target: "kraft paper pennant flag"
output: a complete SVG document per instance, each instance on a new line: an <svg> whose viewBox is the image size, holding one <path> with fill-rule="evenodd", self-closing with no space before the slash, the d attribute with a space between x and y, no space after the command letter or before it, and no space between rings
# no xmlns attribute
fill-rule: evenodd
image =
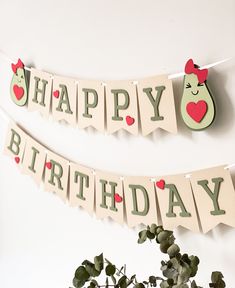
<svg viewBox="0 0 235 288"><path fill-rule="evenodd" d="M44 182L45 180L44 186L46 191L50 192L54 192L65 202L67 198L69 175L69 161L62 157L48 150L47 154L45 166L45 177Z"/></svg>
<svg viewBox="0 0 235 288"><path fill-rule="evenodd" d="M124 208L123 189L122 180L121 182L120 177L114 174L98 171L96 171L95 181L96 189L95 187L96 195L96 214L97 218L101 219L106 217L110 217L115 221L121 224L124 222Z"/></svg>
<svg viewBox="0 0 235 288"><path fill-rule="evenodd" d="M79 80L78 83L78 126L81 128L85 128L91 126L95 128L100 132L104 132L105 128L105 89L101 81L93 81Z"/></svg>
<svg viewBox="0 0 235 288"><path fill-rule="evenodd" d="M62 77L58 76L54 76L52 94L52 115L55 120L60 121L60 120L64 120L68 123L74 126L76 125L77 115L77 85L75 79Z"/></svg>
<svg viewBox="0 0 235 288"><path fill-rule="evenodd" d="M203 232L206 233L220 223L221 223L235 227L235 193L230 173L228 170L224 169L225 166L218 166L220 167L215 167L198 171L192 173L190 179L201 223Z"/></svg>
<svg viewBox="0 0 235 288"><path fill-rule="evenodd" d="M95 178L93 172L92 174L92 169L73 163L70 163L70 185L69 198L69 202L72 207L80 206L84 208L89 214L93 214L94 212L94 200L95 194L94 196L95 186Z"/></svg>
<svg viewBox="0 0 235 288"><path fill-rule="evenodd" d="M173 89L172 84L172 80L168 79L167 75L161 75L163 76L158 76L141 80L139 80L137 85L138 91L138 97L139 103L142 133L145 136L152 132L157 128L161 128L168 131L172 133L177 133L177 127L175 107Z"/></svg>
<svg viewBox="0 0 235 288"><path fill-rule="evenodd" d="M153 223L159 224L157 213L156 194L155 195L154 183L152 183L149 177L125 177L124 182L124 188L125 202L128 226L131 227L137 226L139 224L144 224L149 225Z"/></svg>
<svg viewBox="0 0 235 288"><path fill-rule="evenodd" d="M22 168L22 172L32 177L39 186L41 182L43 175L45 165L46 153L46 148L40 144L35 140L32 138L28 136L26 144L23 163Z"/></svg>
<svg viewBox="0 0 235 288"><path fill-rule="evenodd" d="M22 165L24 154L25 147L28 135L18 126L15 123L11 122L8 127L8 128L4 149L4 154L5 154L11 157L13 162L18 166L20 170L22 169Z"/></svg>
<svg viewBox="0 0 235 288"><path fill-rule="evenodd" d="M31 67L30 79L29 92L28 107L29 111L37 111L41 112L42 115L49 116L50 111L52 86L52 75L48 73L32 68Z"/></svg>
<svg viewBox="0 0 235 288"><path fill-rule="evenodd" d="M108 133L113 133L121 129L123 129L134 135L138 135L138 116L137 95L136 86L130 81L108 81L106 87L106 93L107 125L107 129Z"/></svg>
<svg viewBox="0 0 235 288"><path fill-rule="evenodd" d="M199 232L200 230L194 201L191 187L190 182L184 175L173 175L171 176L167 176L157 177L155 183L157 194L161 215L163 225L165 229L172 230L179 226L179 225L188 229L195 232Z"/></svg>

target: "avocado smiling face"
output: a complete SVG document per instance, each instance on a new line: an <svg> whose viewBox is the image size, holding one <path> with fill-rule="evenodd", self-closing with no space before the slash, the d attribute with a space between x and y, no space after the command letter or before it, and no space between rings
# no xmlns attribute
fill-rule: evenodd
<svg viewBox="0 0 235 288"><path fill-rule="evenodd" d="M206 84L207 70L200 70L196 68L191 59L187 63L185 69L184 85L183 89L183 95L181 101L181 114L183 119L185 123L190 129L195 130L201 130L205 129L212 124L215 117L215 107L213 99L208 88Z"/></svg>
<svg viewBox="0 0 235 288"><path fill-rule="evenodd" d="M14 73L12 79L10 87L10 91L11 97L14 103L20 106L24 106L27 102L28 97L27 84L25 77L25 74L24 65L20 59L19 59L17 63L18 64L12 64L12 69Z"/></svg>

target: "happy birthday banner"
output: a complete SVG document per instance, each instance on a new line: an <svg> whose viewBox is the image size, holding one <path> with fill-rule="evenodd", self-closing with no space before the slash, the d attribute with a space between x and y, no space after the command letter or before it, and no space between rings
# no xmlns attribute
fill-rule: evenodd
<svg viewBox="0 0 235 288"><path fill-rule="evenodd" d="M218 224L222 223L235 227L235 193L230 172L225 166L214 167L190 173L190 177L186 177L183 174L151 177L133 176L122 177L116 174L93 169L70 161L47 149L13 122L8 127L4 151L10 157L23 173L31 176L37 184L44 183L44 189L49 192L53 192L72 207L82 207L91 214L95 213L98 219L109 217L121 224L126 221L130 228L142 223L147 225L150 223L163 224L165 228L171 230L180 225L195 232L200 232L200 224L204 233L206 233Z"/></svg>
<svg viewBox="0 0 235 288"><path fill-rule="evenodd" d="M17 63L11 65L13 73L10 89L11 97L15 104L19 106L27 106L29 111L38 111L48 118L50 114L55 121L65 121L69 124L81 128L85 128L91 126L102 132L106 131L111 134L123 129L134 135L139 134L139 127L141 127L141 133L145 136L160 128L172 133L177 133L177 124L172 81L168 75L162 75L133 81L129 80L113 81L82 80L58 76L32 68L27 68L29 71L27 76L23 62L19 59ZM215 104L207 83L208 69L200 69L191 59L186 62L185 68L183 86L183 95L181 101L181 112L182 118L189 129L196 130L202 130L207 128L213 123L215 116Z"/></svg>

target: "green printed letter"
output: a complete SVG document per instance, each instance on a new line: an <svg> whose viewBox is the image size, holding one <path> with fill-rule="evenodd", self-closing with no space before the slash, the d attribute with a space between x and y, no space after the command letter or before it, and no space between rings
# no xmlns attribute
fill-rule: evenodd
<svg viewBox="0 0 235 288"><path fill-rule="evenodd" d="M129 106L129 95L127 91L122 89L112 89L111 91L114 95L114 117L113 115L112 120L119 121L123 120L123 117L119 116L119 110L126 110ZM120 94L124 96L124 102L121 106L121 104L119 104L119 96Z"/></svg>
<svg viewBox="0 0 235 288"><path fill-rule="evenodd" d="M19 146L21 142L21 138L20 136L15 130L11 129L12 134L11 136L11 140L9 146L7 147L14 155L18 155L20 151L20 147Z"/></svg>
<svg viewBox="0 0 235 288"><path fill-rule="evenodd" d="M83 190L84 186L85 183L85 187L88 188L89 186L89 176L80 172L76 171L75 170L74 178L74 182L77 183L78 183L78 177L79 179L79 194L75 195L80 199L83 200L87 200L86 199L83 194Z"/></svg>
<svg viewBox="0 0 235 288"><path fill-rule="evenodd" d="M166 183L165 188L169 189L169 209L167 214L166 212L166 216L169 217L176 217L176 215L173 211L174 207L176 206L180 207L181 211L179 215L182 217L191 217L191 214L188 212L187 211L182 200L178 191L175 185L173 184L167 184ZM176 197L176 201L174 200Z"/></svg>
<svg viewBox="0 0 235 288"><path fill-rule="evenodd" d="M49 183L55 186L56 185L55 183L55 179L57 180L58 188L61 190L63 190L63 188L61 184L61 178L63 175L63 169L61 165L57 162L53 160L50 160L51 164L52 164L50 180L49 179Z"/></svg>
<svg viewBox="0 0 235 288"><path fill-rule="evenodd" d="M48 83L49 82L43 79L42 80L39 78L35 76L34 78L35 82L34 98L32 100L33 102L38 103L41 104L39 105L45 106L45 92L46 86ZM41 102L39 103L38 100L38 94L41 94ZM39 81L43 82L42 83L42 87L40 90L39 85Z"/></svg>
<svg viewBox="0 0 235 288"><path fill-rule="evenodd" d="M152 94L152 88L144 88L143 91L144 92L146 93L150 101L153 106L154 112L154 116L151 117L151 120L154 121L164 120L164 117L159 115L159 106L162 94L165 89L165 86L159 86L155 87L155 89L157 92L155 100Z"/></svg>
<svg viewBox="0 0 235 288"><path fill-rule="evenodd" d="M114 211L118 211L118 210L115 205L115 190L117 186L117 183L113 182L110 181L109 184L111 187L111 192L107 192L106 187L106 186L108 183L106 180L100 179L100 182L102 186L102 204L100 204L100 207L107 209L108 207L106 203L106 197L111 197L111 203L110 210Z"/></svg>
<svg viewBox="0 0 235 288"><path fill-rule="evenodd" d="M84 111L83 116L88 118L92 118L92 116L89 112L89 108L95 108L98 104L98 95L96 90L92 89L89 89L85 88L81 90L84 92L85 96L85 113ZM90 103L89 100L89 94L93 94L93 102Z"/></svg>
<svg viewBox="0 0 235 288"><path fill-rule="evenodd" d="M208 181L206 180L201 180L197 182L197 183L203 187L203 188L207 193L213 202L214 210L215 211L210 211L210 214L213 215L221 215L225 214L225 211L220 209L218 201L219 194L221 183L222 181L223 183L224 179L220 177L216 178L212 178L212 182L215 184L214 187L214 192L212 192L210 188L208 186Z"/></svg>
<svg viewBox="0 0 235 288"><path fill-rule="evenodd" d="M147 191L142 185L138 185L130 184L129 187L132 191L133 205L133 211L131 213L135 215L144 216L148 214L149 208L149 199ZM138 207L137 198L137 190L141 192L143 192L142 193L144 197L144 207L142 211L139 211Z"/></svg>
<svg viewBox="0 0 235 288"><path fill-rule="evenodd" d="M59 87L61 88L60 97L59 101L58 106L56 109L57 111L62 112L63 112L62 106L63 104L67 106L66 107L65 113L72 114L74 113L71 110L69 100L68 93L66 85L64 85L60 84Z"/></svg>

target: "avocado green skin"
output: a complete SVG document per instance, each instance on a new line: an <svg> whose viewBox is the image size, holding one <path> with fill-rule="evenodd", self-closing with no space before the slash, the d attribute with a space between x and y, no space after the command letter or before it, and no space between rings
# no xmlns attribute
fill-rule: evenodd
<svg viewBox="0 0 235 288"><path fill-rule="evenodd" d="M23 106L26 105L28 98L28 91L27 82L25 76L25 72L23 68L18 68L16 72L17 73L14 73L11 81L10 90L10 94L12 99L15 104L19 106ZM24 89L24 93L22 98L18 100L16 97L13 89L14 85L18 85L18 86L23 88Z"/></svg>
<svg viewBox="0 0 235 288"><path fill-rule="evenodd" d="M216 110L214 101L208 87L207 86L206 82L205 82L201 84L203 86L198 86L198 79L196 75L192 73L193 74L187 74L184 76L183 91L183 95L181 101L181 115L185 124L192 130L196 131L200 131L205 129L210 126L213 122L215 118ZM207 111L205 115L201 121L199 123L197 122L189 116L187 112L186 107L189 102L194 102L196 103L201 100L206 101L207 105ZM190 88L186 88L186 87L188 83L192 86ZM198 95L192 95L194 94L192 93L196 94Z"/></svg>

